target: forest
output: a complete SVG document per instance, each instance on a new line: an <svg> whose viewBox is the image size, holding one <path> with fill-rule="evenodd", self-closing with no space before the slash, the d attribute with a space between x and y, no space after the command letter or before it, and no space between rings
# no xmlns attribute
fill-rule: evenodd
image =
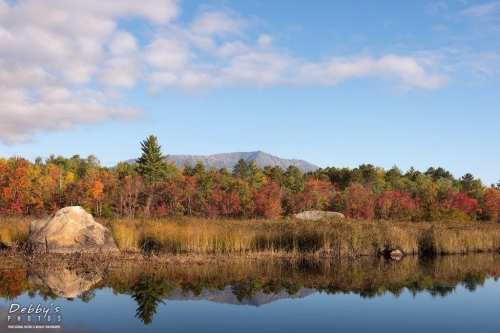
<svg viewBox="0 0 500 333"><path fill-rule="evenodd" d="M241 159L232 170L212 168L207 170L200 162L194 165L185 164L180 170L173 162L167 162L156 137L152 135L141 142L142 155L133 166L121 161L115 168L102 167L99 160L93 155L83 158L78 155L69 158L51 155L48 159L37 158L33 163L21 157L0 158L0 217L45 216L65 206L80 205L95 216L106 218L161 218L187 215L209 219L273 219L307 210L324 210L341 212L348 218L369 220L426 221L500 221L500 184L486 186L469 172L458 179L441 167L431 167L423 172L410 168L406 173L395 166L388 170L365 163L354 169L329 167L305 174L292 165L286 169L267 166L262 169L253 160L249 162Z"/></svg>

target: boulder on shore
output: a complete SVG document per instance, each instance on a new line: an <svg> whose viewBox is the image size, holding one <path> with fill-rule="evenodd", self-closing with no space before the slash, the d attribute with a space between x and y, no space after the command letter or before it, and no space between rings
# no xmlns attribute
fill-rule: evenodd
<svg viewBox="0 0 500 333"><path fill-rule="evenodd" d="M80 206L72 206L63 208L47 218L38 220L31 222L29 229L29 242L35 250L42 250L48 252L65 253L98 251L117 252L119 251L109 230L100 224L94 221L92 215L88 213Z"/></svg>
<svg viewBox="0 0 500 333"><path fill-rule="evenodd" d="M345 216L341 213L336 212L324 211L310 210L312 211L306 211L296 214L295 215L296 218L304 220L311 220L315 221L320 219L329 217L338 218L345 218Z"/></svg>

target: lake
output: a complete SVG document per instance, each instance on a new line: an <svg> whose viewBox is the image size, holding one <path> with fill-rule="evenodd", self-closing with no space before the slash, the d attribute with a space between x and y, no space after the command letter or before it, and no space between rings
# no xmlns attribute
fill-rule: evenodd
<svg viewBox="0 0 500 333"><path fill-rule="evenodd" d="M267 332L500 332L500 254L475 255L429 258L405 257L399 261L382 258L363 258L355 260L324 261L316 260L232 260L207 264L161 264L126 261L105 267L96 267L62 263L47 266L43 264L29 265L20 261L0 260L0 332Z"/></svg>

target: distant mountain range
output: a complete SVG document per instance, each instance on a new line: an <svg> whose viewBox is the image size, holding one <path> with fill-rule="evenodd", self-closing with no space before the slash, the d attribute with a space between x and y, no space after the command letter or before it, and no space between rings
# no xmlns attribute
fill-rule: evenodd
<svg viewBox="0 0 500 333"><path fill-rule="evenodd" d="M231 172L235 164L242 158L249 163L253 159L261 169L267 166L278 166L285 170L291 165L296 167L303 172L315 172L319 167L303 160L293 159L285 159L274 156L261 151L256 151L254 152L241 152L218 154L206 156L198 155L171 155L166 159L169 161L175 161L178 168L182 168L185 163L188 162L193 166L199 161L204 164L205 168L210 169L214 164L218 169L225 168ZM131 159L124 162L131 164L135 163L135 159Z"/></svg>

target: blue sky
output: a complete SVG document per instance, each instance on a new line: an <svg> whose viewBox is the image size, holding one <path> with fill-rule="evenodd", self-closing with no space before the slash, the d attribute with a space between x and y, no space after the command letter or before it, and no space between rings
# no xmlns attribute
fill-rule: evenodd
<svg viewBox="0 0 500 333"><path fill-rule="evenodd" d="M396 165L405 172L412 166L424 172L429 166L446 168L457 178L469 172L489 185L500 180L499 120L500 90L500 1L215 1L125 0L104 4L100 1L26 0L0 2L0 156L47 157L52 154L70 157L96 155L105 167L140 155L140 142L151 134L157 136L165 154L214 154L228 152L261 150L280 157L304 159L319 166L352 167L368 163L388 169Z"/></svg>

